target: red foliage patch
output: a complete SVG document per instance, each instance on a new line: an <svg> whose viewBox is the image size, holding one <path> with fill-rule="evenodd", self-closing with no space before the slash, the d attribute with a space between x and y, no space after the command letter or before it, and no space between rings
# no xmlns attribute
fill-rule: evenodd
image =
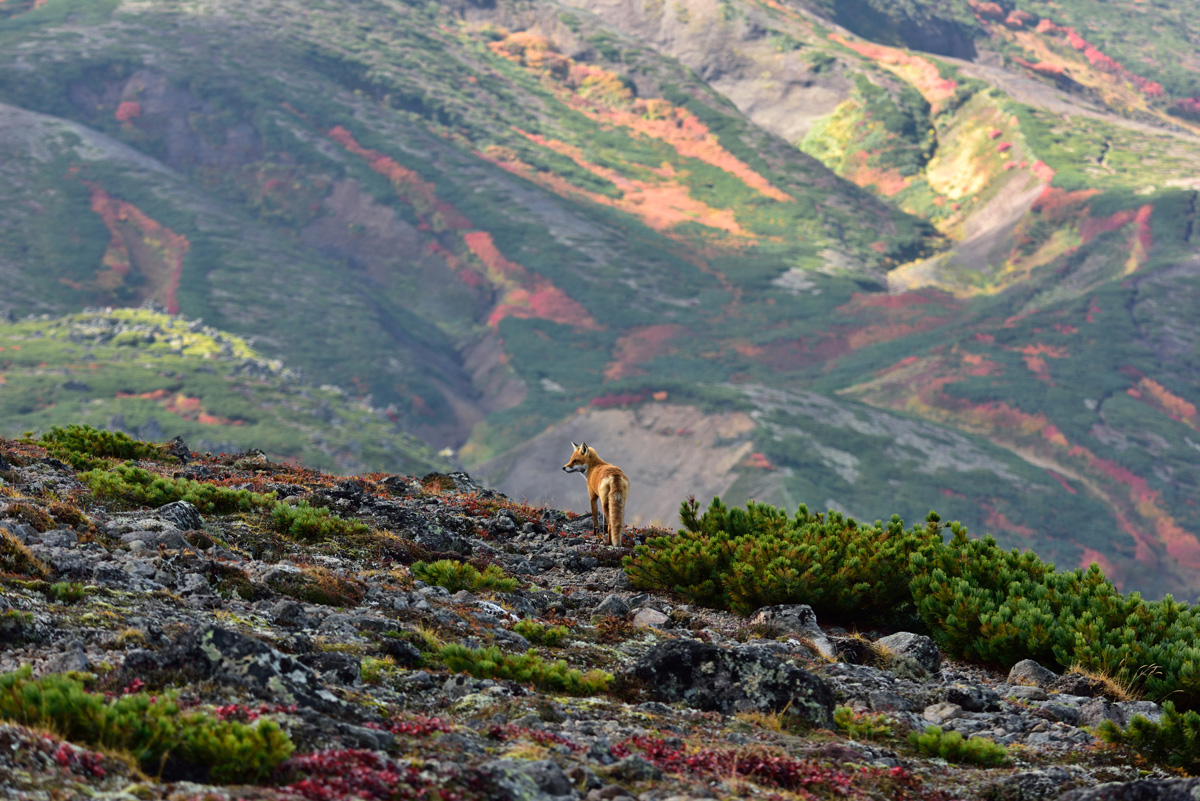
<svg viewBox="0 0 1200 801"><path fill-rule="evenodd" d="M83 749L62 741L54 752L53 757L58 764L68 769L73 773L84 773L96 778L105 778L106 772L103 766L103 755Z"/></svg>
<svg viewBox="0 0 1200 801"><path fill-rule="evenodd" d="M643 391L639 393L612 393L594 398L590 401L590 405L603 409L631 405L645 401L650 396L648 392Z"/></svg>
<svg viewBox="0 0 1200 801"><path fill-rule="evenodd" d="M433 781L422 776L421 770L412 764L402 765L380 753L364 750L348 749L315 752L290 759L280 766L280 775L300 778L280 788L311 801L344 801L348 799L360 799L364 801L406 801L418 799L436 798L446 801L462 798L461 794L447 791L444 787L436 787Z"/></svg>
<svg viewBox="0 0 1200 801"><path fill-rule="evenodd" d="M140 103L133 101L126 101L119 104L114 114L116 120L123 122L139 117L143 111Z"/></svg>
<svg viewBox="0 0 1200 801"><path fill-rule="evenodd" d="M689 752L672 747L662 740L651 737L631 737L613 746L612 753L621 759L636 749L663 771L705 779L741 777L757 783L805 794L814 793L820 796L855 796L862 793L862 785L873 785L884 793L881 797L900 799L919 797L940 799L941 793L923 791L920 780L902 768L866 768L849 772L823 765L813 760L803 760L759 750L730 750L707 748Z"/></svg>
<svg viewBox="0 0 1200 801"><path fill-rule="evenodd" d="M1131 83L1147 98L1155 99L1164 96L1165 92L1160 84L1131 72L1125 66L1103 53L1079 34L1074 28L1067 26L1060 26L1047 19L1042 19L1036 28L1037 32L1047 34L1063 34L1073 49L1081 52L1091 65L1097 70L1114 76L1119 80Z"/></svg>

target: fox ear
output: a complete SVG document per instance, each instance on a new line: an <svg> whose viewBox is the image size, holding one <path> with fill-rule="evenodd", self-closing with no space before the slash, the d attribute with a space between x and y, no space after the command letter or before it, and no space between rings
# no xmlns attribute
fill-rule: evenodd
<svg viewBox="0 0 1200 801"><path fill-rule="evenodd" d="M573 448L573 449L577 450L579 449L579 445L572 441L571 443Z"/></svg>
<svg viewBox="0 0 1200 801"><path fill-rule="evenodd" d="M585 454L588 452L588 447L586 443L586 442L580 444L580 448L582 453Z"/></svg>

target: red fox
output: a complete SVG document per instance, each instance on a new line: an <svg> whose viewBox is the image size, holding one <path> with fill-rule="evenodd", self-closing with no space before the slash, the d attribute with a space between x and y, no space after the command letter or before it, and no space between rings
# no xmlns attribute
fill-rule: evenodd
<svg viewBox="0 0 1200 801"><path fill-rule="evenodd" d="M561 468L566 472L585 472L590 499L594 537L603 540L598 529L596 513L596 502L599 497L606 523L609 545L620 546L622 541L624 512L629 489L629 481L621 469L603 460L585 443L577 445L572 441L574 450L569 461Z"/></svg>

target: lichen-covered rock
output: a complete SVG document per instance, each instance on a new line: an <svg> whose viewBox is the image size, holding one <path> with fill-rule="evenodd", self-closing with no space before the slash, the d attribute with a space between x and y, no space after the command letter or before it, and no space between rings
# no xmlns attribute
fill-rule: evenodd
<svg viewBox="0 0 1200 801"><path fill-rule="evenodd" d="M630 609L628 602L618 595L610 594L605 597L592 611L592 615L606 616L623 617L629 613Z"/></svg>
<svg viewBox="0 0 1200 801"><path fill-rule="evenodd" d="M1107 783L1092 787L1072 790L1060 796L1058 801L1195 801L1200 795L1200 778L1188 779L1145 779L1121 783Z"/></svg>
<svg viewBox="0 0 1200 801"><path fill-rule="evenodd" d="M750 623L767 626L773 629L779 634L796 636L810 641L821 655L827 658L834 658L837 654L837 650L817 624L816 615L810 606L802 604L787 604L760 608L751 616Z"/></svg>
<svg viewBox="0 0 1200 801"><path fill-rule="evenodd" d="M943 692L943 697L946 702L960 706L964 710L970 712L994 712L1000 710L1000 698L996 692L986 687L956 683L946 687Z"/></svg>
<svg viewBox="0 0 1200 801"><path fill-rule="evenodd" d="M186 501L175 501L159 508L156 513L160 519L171 522L181 531L197 530L203 528L203 518L194 505Z"/></svg>
<svg viewBox="0 0 1200 801"><path fill-rule="evenodd" d="M1031 659L1026 659L1019 662L1011 668L1008 677L1008 683L1015 685L1024 685L1048 688L1059 679L1058 675Z"/></svg>
<svg viewBox="0 0 1200 801"><path fill-rule="evenodd" d="M878 639L875 644L884 654L892 664L909 660L922 671L930 675L939 673L941 668L941 654L933 640L927 636L904 632L900 632Z"/></svg>
<svg viewBox="0 0 1200 801"><path fill-rule="evenodd" d="M179 669L197 672L203 677L243 688L263 698L285 703L307 706L320 711L344 711L344 704L325 687L312 669L263 642L219 626L210 624L191 630L180 637L175 645L158 656L141 651L137 659L127 658L125 667L136 673L146 669Z"/></svg>
<svg viewBox="0 0 1200 801"><path fill-rule="evenodd" d="M698 709L726 712L756 711L769 712L786 711L818 724L826 724L831 720L834 703L833 694L824 680L807 671L785 662L764 649L751 647L732 649L692 640L672 640L652 647L633 667L631 672L646 683L656 694L668 701L682 701Z"/></svg>
<svg viewBox="0 0 1200 801"><path fill-rule="evenodd" d="M1040 770L1022 771L994 782L988 786L985 792L986 797L995 801L1042 801L1056 798L1065 791L1078 787L1086 778L1079 769L1056 766Z"/></svg>

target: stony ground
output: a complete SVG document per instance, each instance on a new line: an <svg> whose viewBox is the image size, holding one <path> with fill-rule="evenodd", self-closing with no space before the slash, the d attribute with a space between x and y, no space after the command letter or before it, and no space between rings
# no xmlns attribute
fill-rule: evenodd
<svg viewBox="0 0 1200 801"><path fill-rule="evenodd" d="M294 755L259 786L215 786L203 770L170 768L148 777L126 755L63 742L55 733L0 721L0 794L11 799L464 799L909 798L916 799L1195 798L1200 780L1178 778L1092 736L1090 729L1106 717L1122 724L1136 712L1155 717L1155 704L1125 699L1096 679L1023 663L1007 673L946 661L921 633L874 631L868 619L851 630L820 625L807 607L774 607L747 619L633 590L619 563L630 550L595 545L589 519L522 505L477 486L465 474L339 478L267 461L254 453L212 458L175 449L184 463L141 463L152 471L303 500L368 524L369 532L303 545L271 532L263 514L202 515L184 501L153 509L119 510L95 501L71 468L30 444L0 439L0 528L51 569L45 579L8 573L0 586L0 673L31 665L34 675L74 671L99 692L176 690L183 706L238 720L274 719L295 743ZM604 691L566 696L528 684L451 672L433 653L450 642L540 657L614 675ZM905 736L932 724L1008 746L1008 763L986 769L921 755ZM443 558L497 566L522 585L512 592L450 591L412 578L409 564ZM526 620L567 629L555 645L530 643ZM78 588L74 594L51 591L54 581ZM633 541L658 532L630 531Z"/></svg>

